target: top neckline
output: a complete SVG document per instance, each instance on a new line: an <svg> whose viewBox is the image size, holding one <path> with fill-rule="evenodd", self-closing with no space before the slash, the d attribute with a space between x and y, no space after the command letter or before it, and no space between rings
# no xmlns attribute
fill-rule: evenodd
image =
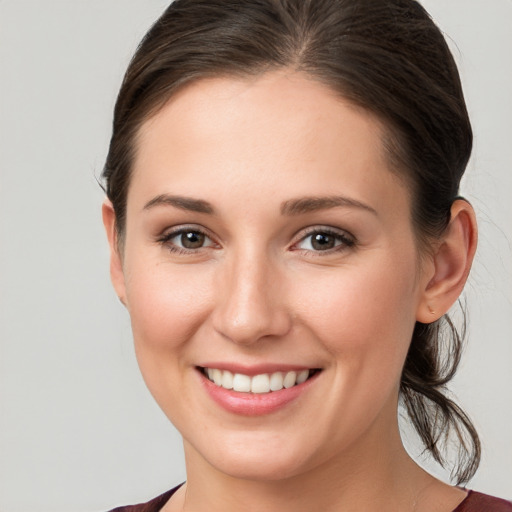
<svg viewBox="0 0 512 512"><path fill-rule="evenodd" d="M159 504L163 507L172 496L179 488L183 486L185 482L183 482L157 498L159 498ZM472 494L473 494L473 490L469 490L464 488L459 488L466 492L466 496L452 512L463 512L462 507L464 507L466 503L469 499Z"/></svg>
<svg viewBox="0 0 512 512"><path fill-rule="evenodd" d="M466 496L453 511L454 512L463 512L462 509L462 508L466 503L470 497L473 493L473 490L468 490L464 488L462 488L460 489L467 492Z"/></svg>

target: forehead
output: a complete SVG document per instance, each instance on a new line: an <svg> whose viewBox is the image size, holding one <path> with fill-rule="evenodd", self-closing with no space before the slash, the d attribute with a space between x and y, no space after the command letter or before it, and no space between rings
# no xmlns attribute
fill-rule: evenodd
<svg viewBox="0 0 512 512"><path fill-rule="evenodd" d="M162 193L157 187L180 188L182 193L212 195L216 189L236 186L249 196L257 192L271 194L286 187L289 194L325 194L327 189L338 186L340 193L350 192L364 199L378 202L390 187L397 187L402 196L408 192L389 170L388 159L382 141L384 126L375 116L343 99L328 87L303 75L283 70L248 79L220 78L199 80L183 88L153 117L144 123L138 135L135 165L129 194L136 188L147 196Z"/></svg>
<svg viewBox="0 0 512 512"><path fill-rule="evenodd" d="M209 141L214 133L221 136L223 132L237 130L240 137L247 135L256 147L262 135L278 132L298 141L306 139L310 142L316 136L331 140L339 135L335 129L341 125L349 126L353 132L364 131L374 139L375 149L384 150L380 142L384 127L377 117L366 110L351 103L329 87L304 74L284 69L242 79L230 77L204 78L190 83L178 90L156 114L142 124L137 140L139 147L148 137L153 137L155 132L165 130L170 134L173 128L185 135L205 136L205 142ZM337 137L336 144L343 144L343 139ZM317 130L320 124L324 127L320 134ZM277 139L276 143L286 142Z"/></svg>

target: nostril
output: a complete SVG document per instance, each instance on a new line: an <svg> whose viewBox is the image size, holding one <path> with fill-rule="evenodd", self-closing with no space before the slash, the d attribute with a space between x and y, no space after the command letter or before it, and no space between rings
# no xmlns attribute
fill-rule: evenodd
<svg viewBox="0 0 512 512"><path fill-rule="evenodd" d="M230 310L217 312L213 323L215 330L225 338L235 343L243 345L249 345L262 340L283 336L289 333L292 325L291 318L284 309L268 305L264 307L247 307L239 306L235 312L234 308Z"/></svg>

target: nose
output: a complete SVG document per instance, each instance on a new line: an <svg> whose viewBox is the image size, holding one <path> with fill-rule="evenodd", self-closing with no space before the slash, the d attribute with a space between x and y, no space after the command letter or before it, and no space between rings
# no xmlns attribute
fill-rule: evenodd
<svg viewBox="0 0 512 512"><path fill-rule="evenodd" d="M234 261L226 261L218 283L218 292L215 308L212 313L214 329L222 335L235 343L243 345L250 345L260 340L283 336L291 329L291 317L284 301L285 289L282 275L269 259L261 255L252 257L241 257Z"/></svg>

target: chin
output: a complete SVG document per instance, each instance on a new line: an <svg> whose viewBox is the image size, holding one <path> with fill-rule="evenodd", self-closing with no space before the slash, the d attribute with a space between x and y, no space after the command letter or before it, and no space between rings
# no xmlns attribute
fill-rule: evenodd
<svg viewBox="0 0 512 512"><path fill-rule="evenodd" d="M287 457L280 456L274 457L270 460L262 460L261 456L253 455L255 456L233 457L222 457L217 460L209 461L218 471L237 479L265 482L279 481L291 478L307 471L305 467L304 461L291 460Z"/></svg>
<svg viewBox="0 0 512 512"><path fill-rule="evenodd" d="M293 477L308 470L314 465L307 453L305 453L301 446L312 446L308 443L290 442L290 438L286 441L279 437L261 433L246 433L242 436L228 434L226 441L212 442L207 446L190 447L195 453L218 471L234 478L257 481L278 481Z"/></svg>

